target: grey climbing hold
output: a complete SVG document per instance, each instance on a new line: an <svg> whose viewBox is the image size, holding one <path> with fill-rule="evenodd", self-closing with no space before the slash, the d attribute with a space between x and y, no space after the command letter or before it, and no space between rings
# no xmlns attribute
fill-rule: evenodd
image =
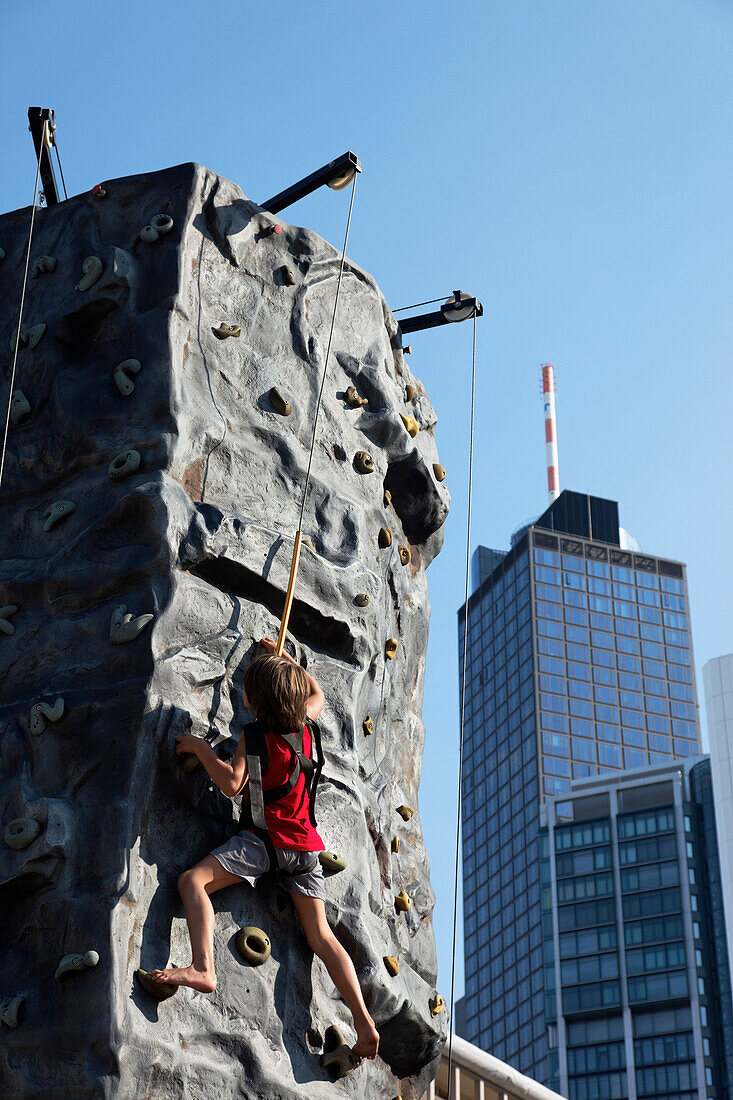
<svg viewBox="0 0 733 1100"><path fill-rule="evenodd" d="M400 844L400 837L393 837L391 843L391 851L395 854L399 852Z"/></svg>
<svg viewBox="0 0 733 1100"><path fill-rule="evenodd" d="M383 959L386 969L391 976L398 976L400 967L398 959L394 956L384 956Z"/></svg>
<svg viewBox="0 0 733 1100"><path fill-rule="evenodd" d="M20 1020L21 1010L26 998L22 995L17 995L0 1003L0 1024L14 1029L18 1027Z"/></svg>
<svg viewBox="0 0 733 1100"><path fill-rule="evenodd" d="M30 415L31 411L31 406L28 400L20 389L14 389L11 402L10 419L15 426L20 423Z"/></svg>
<svg viewBox="0 0 733 1100"><path fill-rule="evenodd" d="M45 518L44 531L47 532L53 529L56 525L75 511L77 506L75 502L68 500L60 500L47 507L44 513Z"/></svg>
<svg viewBox="0 0 733 1100"><path fill-rule="evenodd" d="M353 385L350 385L345 392L345 400L352 408L359 408L368 404L367 398L361 397L358 393Z"/></svg>
<svg viewBox="0 0 733 1100"><path fill-rule="evenodd" d="M362 728L365 735L373 735L373 721L371 716L367 716L364 720L362 724Z"/></svg>
<svg viewBox="0 0 733 1100"><path fill-rule="evenodd" d="M177 992L179 987L171 983L155 981L146 970L139 968L135 970L134 975L141 987L158 1001L162 1001L171 997Z"/></svg>
<svg viewBox="0 0 733 1100"><path fill-rule="evenodd" d="M326 851L318 852L318 859L323 869L330 872L337 873L346 869L346 862L343 857L335 853Z"/></svg>
<svg viewBox="0 0 733 1100"><path fill-rule="evenodd" d="M15 626L8 620L18 612L18 605L5 605L0 608L0 632L10 636L15 633Z"/></svg>
<svg viewBox="0 0 733 1100"><path fill-rule="evenodd" d="M295 277L291 269L288 265L282 265L278 270L284 285L292 286L295 285Z"/></svg>
<svg viewBox="0 0 733 1100"><path fill-rule="evenodd" d="M398 549L399 556L402 564L404 566L410 563L411 559L411 552L408 546L400 545Z"/></svg>
<svg viewBox="0 0 733 1100"><path fill-rule="evenodd" d="M416 419L410 416L400 413L400 417L409 435L414 438L419 433L419 425Z"/></svg>
<svg viewBox="0 0 733 1100"><path fill-rule="evenodd" d="M324 1041L325 1051L320 1057L320 1064L331 1072L334 1080L339 1080L346 1076L362 1064L363 1059L355 1055L352 1049L345 1041L338 1027L331 1024L326 1030Z"/></svg>
<svg viewBox="0 0 733 1100"><path fill-rule="evenodd" d="M132 614L127 611L127 607L123 604L116 607L112 615L110 630L110 643L115 644L121 644L129 642L137 638L148 623L154 619L153 614L148 613L140 615L134 618Z"/></svg>
<svg viewBox="0 0 733 1100"><path fill-rule="evenodd" d="M403 804L397 808L396 812L406 821L410 819L414 813L414 809L412 807Z"/></svg>
<svg viewBox="0 0 733 1100"><path fill-rule="evenodd" d="M241 326L237 325L230 325L222 321L218 328L212 327L213 334L220 340L224 340L230 337L239 338L241 333Z"/></svg>
<svg viewBox="0 0 733 1100"><path fill-rule="evenodd" d="M269 392L269 399L275 411L284 416L289 416L292 412L292 405L286 400L277 387L272 387Z"/></svg>
<svg viewBox="0 0 733 1100"><path fill-rule="evenodd" d="M380 530L378 538L378 544L380 548L386 548L392 545L392 533L390 529L382 527Z"/></svg>
<svg viewBox="0 0 733 1100"><path fill-rule="evenodd" d="M40 833L41 829L39 822L31 818L16 818L9 822L4 831L4 839L7 846L15 850L22 850L30 845Z"/></svg>
<svg viewBox="0 0 733 1100"><path fill-rule="evenodd" d="M141 240L147 243L153 243L159 239L159 231L149 224L144 226L139 235Z"/></svg>
<svg viewBox="0 0 733 1100"><path fill-rule="evenodd" d="M268 936L259 928L252 926L247 926L240 929L235 936L235 945L241 957L247 962L254 966L262 965L271 955L271 944Z"/></svg>
<svg viewBox="0 0 733 1100"><path fill-rule="evenodd" d="M365 474L367 474L374 471L374 462L372 457L368 452L360 450L355 453L354 460L354 464L358 472Z"/></svg>
<svg viewBox="0 0 733 1100"><path fill-rule="evenodd" d="M390 660L394 659L398 651L398 642L396 638L392 637L386 640L385 645L385 657Z"/></svg>
<svg viewBox="0 0 733 1100"><path fill-rule="evenodd" d="M90 950L83 954L68 954L63 956L56 970L55 975L56 980L59 980L63 975L73 971L81 971L98 966L100 955L94 950Z"/></svg>
<svg viewBox="0 0 733 1100"><path fill-rule="evenodd" d="M53 273L57 267L57 262L56 258L49 256L41 256L33 263L31 270L31 277L36 278L43 273Z"/></svg>
<svg viewBox="0 0 733 1100"><path fill-rule="evenodd" d="M392 498L390 490L384 489L384 505L387 506L391 503Z"/></svg>
<svg viewBox="0 0 733 1100"><path fill-rule="evenodd" d="M108 472L110 479L114 482L121 482L138 471L141 463L141 457L138 451L131 449L122 452L115 457L108 467Z"/></svg>
<svg viewBox="0 0 733 1100"><path fill-rule="evenodd" d="M44 732L48 721L55 725L63 716L65 707L64 698L57 698L53 706L44 702L37 703L32 706L30 714L30 731L33 736L38 736Z"/></svg>
<svg viewBox="0 0 733 1100"><path fill-rule="evenodd" d="M113 377L116 385L120 393L124 396L130 396L133 392L135 388L135 384L128 375L138 375L141 369L141 364L138 359L130 358L123 361L116 366L113 373Z"/></svg>
<svg viewBox="0 0 733 1100"><path fill-rule="evenodd" d="M444 998L437 992L429 1001L429 1006L432 1018L436 1016L443 1011L445 1007L445 1003Z"/></svg>
<svg viewBox="0 0 733 1100"><path fill-rule="evenodd" d="M159 235L165 235L172 230L174 223L172 217L166 214L160 213L152 217L149 224L157 231Z"/></svg>
<svg viewBox="0 0 733 1100"><path fill-rule="evenodd" d="M83 276L76 286L76 291L87 291L97 282L101 275L103 270L103 265L101 260L96 256L88 256L82 264Z"/></svg>
<svg viewBox="0 0 733 1100"><path fill-rule="evenodd" d="M416 393L415 388L412 384L407 384L405 388L405 401L409 402L413 401Z"/></svg>
<svg viewBox="0 0 733 1100"><path fill-rule="evenodd" d="M360 607L364 607L368 605L370 598L368 593L358 593L353 600L355 604Z"/></svg>
<svg viewBox="0 0 733 1100"><path fill-rule="evenodd" d="M40 341L46 330L46 326L43 322L33 326L21 326L18 343L18 348L28 346L31 350L35 348ZM14 353L18 334L17 329L14 328L10 337L10 351Z"/></svg>
<svg viewBox="0 0 733 1100"><path fill-rule="evenodd" d="M403 890L395 896L395 908L401 912L405 912L409 910L411 906L411 901L405 890Z"/></svg>
<svg viewBox="0 0 733 1100"><path fill-rule="evenodd" d="M438 463L433 463L433 471L437 481L440 482L444 481L446 476L446 472L443 466Z"/></svg>

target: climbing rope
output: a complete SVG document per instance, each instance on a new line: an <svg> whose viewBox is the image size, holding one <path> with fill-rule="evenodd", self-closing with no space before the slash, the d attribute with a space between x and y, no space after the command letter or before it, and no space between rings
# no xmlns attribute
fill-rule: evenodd
<svg viewBox="0 0 733 1100"><path fill-rule="evenodd" d="M302 525L316 439L318 419L326 377L332 342L343 274L358 173L355 172L347 219L344 242L341 259L326 354L316 406L309 456L293 553L289 581L276 650L277 655L282 655L291 610L298 568L302 538Z"/></svg>
<svg viewBox="0 0 733 1100"><path fill-rule="evenodd" d="M464 743L464 729L466 685L467 651L469 620L468 615L471 527L472 487L476 364L476 314L473 318L473 333L469 449L467 528L466 545L465 608L460 711L457 824L456 830L452 949L450 1007L450 1025L448 1055L448 1100L453 1099L452 1054L455 972L459 863L462 797L461 799Z"/></svg>
<svg viewBox="0 0 733 1100"><path fill-rule="evenodd" d="M51 144L48 120L45 120L39 150L31 209L31 218L19 314L11 372L8 400L2 448L0 452L0 489L1 491L12 401L12 397L20 339L22 318L26 291L30 256L33 235L41 160L43 149Z"/></svg>
<svg viewBox="0 0 733 1100"><path fill-rule="evenodd" d="M432 304L439 301L444 302L446 297L447 296L443 295L441 297L402 307L392 310L393 313L401 312L409 309L416 308L423 305Z"/></svg>
<svg viewBox="0 0 733 1100"><path fill-rule="evenodd" d="M60 156L57 143L54 136L53 143L53 147L56 153L56 157L63 186L65 199L68 199L68 195L66 187L64 175L61 163Z"/></svg>

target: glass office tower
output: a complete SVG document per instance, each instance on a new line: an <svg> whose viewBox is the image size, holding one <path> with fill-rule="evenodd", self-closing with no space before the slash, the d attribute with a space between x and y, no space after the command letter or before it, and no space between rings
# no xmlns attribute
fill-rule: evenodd
<svg viewBox="0 0 733 1100"><path fill-rule="evenodd" d="M700 746L684 565L625 548L616 502L566 491L535 521L514 535L509 553L479 547L473 560L474 590L468 601L468 641L462 806L465 958L466 962L465 1037L540 1082L559 1087L557 1045L549 1046L545 1004L540 849L540 807L546 798L565 795L572 780L700 754ZM462 660L466 607L459 610L459 653Z"/></svg>

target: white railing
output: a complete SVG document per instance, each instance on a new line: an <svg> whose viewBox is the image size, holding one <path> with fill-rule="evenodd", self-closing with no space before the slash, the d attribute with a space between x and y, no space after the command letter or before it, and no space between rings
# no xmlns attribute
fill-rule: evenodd
<svg viewBox="0 0 733 1100"><path fill-rule="evenodd" d="M454 1081L450 1100L566 1100L557 1093L538 1083L458 1036L454 1034L452 1042L452 1058L451 1075ZM425 1094L422 1100L439 1100L448 1096L448 1048L446 1044L437 1079Z"/></svg>

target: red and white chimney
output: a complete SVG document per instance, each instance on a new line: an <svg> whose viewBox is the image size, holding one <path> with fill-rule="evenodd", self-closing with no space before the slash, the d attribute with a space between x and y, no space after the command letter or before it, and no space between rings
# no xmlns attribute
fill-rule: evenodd
<svg viewBox="0 0 733 1100"><path fill-rule="evenodd" d="M547 477L549 500L550 504L560 495L556 419L554 369L552 364L546 363L541 365L543 407L544 411L547 464Z"/></svg>

